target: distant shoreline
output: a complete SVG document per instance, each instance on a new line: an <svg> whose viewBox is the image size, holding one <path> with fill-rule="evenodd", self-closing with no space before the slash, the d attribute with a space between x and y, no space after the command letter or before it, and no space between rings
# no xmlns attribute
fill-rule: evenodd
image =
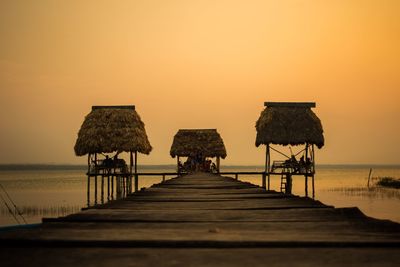
<svg viewBox="0 0 400 267"><path fill-rule="evenodd" d="M0 164L0 171L19 171L42 170L83 170L83 171L87 169L87 165L77 164ZM316 167L319 168L361 168L359 169L368 168L400 168L400 164L317 164ZM144 164L137 167L140 169L172 169L176 168L176 164ZM223 165L222 163L221 169L236 169L247 168L262 169L265 167L262 165Z"/></svg>

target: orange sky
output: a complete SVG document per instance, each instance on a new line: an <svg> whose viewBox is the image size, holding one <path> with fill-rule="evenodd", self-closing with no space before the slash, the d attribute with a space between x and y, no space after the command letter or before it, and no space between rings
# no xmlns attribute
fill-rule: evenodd
<svg viewBox="0 0 400 267"><path fill-rule="evenodd" d="M0 163L85 163L87 159L74 156L73 148L79 127L92 105L134 104L146 125L146 129L154 150L150 156L141 156L139 162L149 164L175 163L168 155L173 136L179 128L217 128L224 139L228 154L224 164L264 164L264 148L255 148L255 122L263 108L263 101L316 101L317 107L315 111L322 121L325 132L326 146L317 152L317 163L400 163L399 133L400 129L400 1L371 0L303 1L202 0L194 1L154 0L132 1L14 1L0 1Z"/></svg>

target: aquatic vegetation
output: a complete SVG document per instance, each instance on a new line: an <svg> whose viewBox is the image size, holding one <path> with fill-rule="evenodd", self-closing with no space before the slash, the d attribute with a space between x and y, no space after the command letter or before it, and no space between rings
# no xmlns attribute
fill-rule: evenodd
<svg viewBox="0 0 400 267"><path fill-rule="evenodd" d="M387 187L395 188L400 189L400 179L395 178L391 177L380 177L377 183L378 186Z"/></svg>
<svg viewBox="0 0 400 267"><path fill-rule="evenodd" d="M333 192L337 192L342 194L346 196L353 196L366 198L375 200L378 199L399 199L400 201L400 191L392 188L382 187L374 186L376 187L369 187L371 188L363 187L342 187L332 188L325 191Z"/></svg>

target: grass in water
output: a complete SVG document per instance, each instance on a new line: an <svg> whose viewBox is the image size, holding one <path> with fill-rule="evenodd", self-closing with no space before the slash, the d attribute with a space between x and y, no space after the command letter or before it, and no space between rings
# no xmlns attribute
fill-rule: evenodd
<svg viewBox="0 0 400 267"><path fill-rule="evenodd" d="M381 177L377 183L378 186L389 187L399 189L400 187L400 179L398 179L391 177Z"/></svg>

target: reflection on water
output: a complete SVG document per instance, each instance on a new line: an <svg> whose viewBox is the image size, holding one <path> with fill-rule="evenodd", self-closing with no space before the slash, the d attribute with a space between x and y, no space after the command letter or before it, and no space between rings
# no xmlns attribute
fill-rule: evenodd
<svg viewBox="0 0 400 267"><path fill-rule="evenodd" d="M57 206L35 206L31 205L33 206L18 206L19 211L22 216L35 217L39 216L42 217L56 217L65 216L69 214L79 212L81 209L81 207L76 205L74 206L67 205ZM8 208L2 206L0 209L0 216L7 216L11 215L9 210L8 209ZM19 212L15 209L11 209L12 215L17 216L19 216Z"/></svg>

